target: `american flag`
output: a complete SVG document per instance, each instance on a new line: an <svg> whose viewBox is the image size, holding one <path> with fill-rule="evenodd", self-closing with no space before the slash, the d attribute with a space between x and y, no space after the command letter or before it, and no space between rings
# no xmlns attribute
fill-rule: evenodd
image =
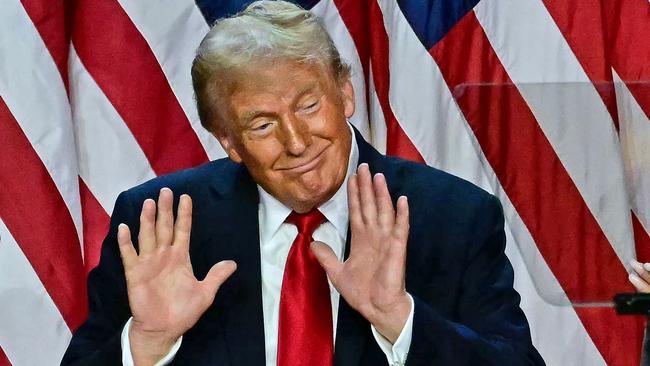
<svg viewBox="0 0 650 366"><path fill-rule="evenodd" d="M515 286L522 296L522 305L531 325L533 342L549 365L638 365L643 323L638 319L617 317L611 308L567 307L568 300L601 301L617 291L632 291L627 282L627 261L634 257L650 260L650 84L650 37L650 2L644 0L305 0L297 2L320 16L346 61L352 65L358 109L351 121L381 152L423 162L464 178L500 197L506 214L507 253L516 271ZM0 0L0 365L56 365L60 361L73 332L86 316L85 277L98 261L99 249L118 193L153 177L226 156L214 138L201 128L194 105L189 70L196 47L215 19L241 10L249 1L226 0Z"/></svg>

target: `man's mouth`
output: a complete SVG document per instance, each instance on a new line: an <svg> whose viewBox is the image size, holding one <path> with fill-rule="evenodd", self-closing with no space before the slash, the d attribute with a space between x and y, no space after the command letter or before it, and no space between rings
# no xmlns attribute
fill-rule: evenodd
<svg viewBox="0 0 650 366"><path fill-rule="evenodd" d="M293 164L289 167L280 169L290 173L301 174L309 171L315 168L322 160L324 156L325 151L330 147L328 146L321 151L315 156L312 158Z"/></svg>

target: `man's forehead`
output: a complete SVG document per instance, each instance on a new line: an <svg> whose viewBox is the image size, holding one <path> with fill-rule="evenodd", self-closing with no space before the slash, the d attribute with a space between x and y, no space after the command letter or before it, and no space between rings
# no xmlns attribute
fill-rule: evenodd
<svg viewBox="0 0 650 366"><path fill-rule="evenodd" d="M329 75L321 69L314 67L303 67L289 68L273 66L259 71L250 71L234 80L228 96L235 109L239 109L239 107L251 104L256 104L265 100L292 100L310 92L324 92L327 88L331 87L331 80Z"/></svg>
<svg viewBox="0 0 650 366"><path fill-rule="evenodd" d="M242 92L267 91L279 91L283 89L294 89L298 92L306 88L327 83L332 76L328 68L316 63L302 63L294 61L282 61L270 63L258 63L241 69L231 75L231 95Z"/></svg>
<svg viewBox="0 0 650 366"><path fill-rule="evenodd" d="M224 116L224 121L229 121L236 130L246 123L247 116L273 113L277 111L278 105L296 103L301 94L307 95L311 91L318 94L335 92L336 86L336 79L331 68L315 62L301 62L289 60L268 60L230 70L227 74L221 75L218 87L220 91L219 104Z"/></svg>

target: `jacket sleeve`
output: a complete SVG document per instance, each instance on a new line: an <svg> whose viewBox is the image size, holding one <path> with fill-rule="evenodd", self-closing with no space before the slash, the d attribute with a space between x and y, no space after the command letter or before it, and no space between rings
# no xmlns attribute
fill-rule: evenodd
<svg viewBox="0 0 650 366"><path fill-rule="evenodd" d="M84 365L100 366L105 365L121 365L122 361L121 346L121 331L131 315L129 307L124 271L119 252L117 240L117 228L120 223L124 223L128 225L132 233L137 233L139 229L139 207L129 200L126 193L122 193L117 199L111 220L109 231L102 245L100 264L90 272L88 279L88 292L89 312L88 319L77 329L63 358L61 365L79 366Z"/></svg>
<svg viewBox="0 0 650 366"><path fill-rule="evenodd" d="M501 206L496 197L489 195L483 202L470 228L472 238L466 252L460 293L457 304L457 317L452 321L444 317L424 301L414 296L415 305L412 341L406 364L410 366L427 365L508 365L512 366L527 365L544 365L544 361L532 344L528 324L523 311L519 308L520 297L513 287L513 270L504 252L505 248L504 220Z"/></svg>

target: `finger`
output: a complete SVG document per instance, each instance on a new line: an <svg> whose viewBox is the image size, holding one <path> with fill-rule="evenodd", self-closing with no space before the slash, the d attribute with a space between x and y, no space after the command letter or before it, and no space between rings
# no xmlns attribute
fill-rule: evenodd
<svg viewBox="0 0 650 366"><path fill-rule="evenodd" d="M155 248L156 244L155 223L156 207L155 201L151 199L144 200L140 218L140 230L138 236L139 255L151 253Z"/></svg>
<svg viewBox="0 0 650 366"><path fill-rule="evenodd" d="M631 273L628 278L631 283L637 290L638 291L644 293L650 293L650 284L643 280L634 273Z"/></svg>
<svg viewBox="0 0 650 366"><path fill-rule="evenodd" d="M409 227L409 217L408 202L406 196L400 196L397 201L397 212L392 234L395 239L390 241L391 244L387 252L388 256L386 259L386 270L383 272L385 283L399 284L400 286L404 286L405 271L407 251L407 247Z"/></svg>
<svg viewBox="0 0 650 366"><path fill-rule="evenodd" d="M405 244L408 239L409 227L409 212L408 201L406 196L400 196L397 201L397 211L394 228L393 235L401 242Z"/></svg>
<svg viewBox="0 0 650 366"><path fill-rule="evenodd" d="M219 262L212 266L205 278L201 283L202 288L208 299L213 300L220 286L234 273L237 268L236 262L229 260L225 260Z"/></svg>
<svg viewBox="0 0 650 366"><path fill-rule="evenodd" d="M358 180L358 175L354 175L349 178L348 185L348 198L349 218L351 227L353 228L361 226L363 223L363 219L361 215L360 201L359 197Z"/></svg>
<svg viewBox="0 0 650 366"><path fill-rule="evenodd" d="M374 189L372 183L372 178L370 173L368 164L364 163L358 166L358 181L359 193L361 208L361 212L364 222L368 224L376 223L377 219L377 212Z"/></svg>
<svg viewBox="0 0 650 366"><path fill-rule="evenodd" d="M167 187L161 189L158 200L156 224L156 244L158 247L171 245L173 237L173 192Z"/></svg>
<svg viewBox="0 0 650 366"><path fill-rule="evenodd" d="M121 223L118 227L118 231L117 235L118 245L123 264L125 270L129 269L135 262L138 256L132 243L130 231L127 225Z"/></svg>
<svg viewBox="0 0 650 366"><path fill-rule="evenodd" d="M313 253L323 269L324 269L328 277L331 281L334 286L338 289L337 285L338 281L338 275L343 265L339 260L335 254L330 246L322 242L315 241L311 243L310 247Z"/></svg>
<svg viewBox="0 0 650 366"><path fill-rule="evenodd" d="M373 183L378 212L378 223L384 227L392 228L395 218L395 213L390 195L387 186L385 176L381 173L377 173L373 179Z"/></svg>
<svg viewBox="0 0 650 366"><path fill-rule="evenodd" d="M631 266L638 276L640 278L644 281L648 283L650 283L650 272L647 271L644 267L644 265L635 260L631 260L630 262Z"/></svg>
<svg viewBox="0 0 650 366"><path fill-rule="evenodd" d="M185 194L180 196L176 221L174 227L174 237L173 246L177 247L181 250L187 251L189 247L191 229L192 215L192 201L189 195Z"/></svg>

